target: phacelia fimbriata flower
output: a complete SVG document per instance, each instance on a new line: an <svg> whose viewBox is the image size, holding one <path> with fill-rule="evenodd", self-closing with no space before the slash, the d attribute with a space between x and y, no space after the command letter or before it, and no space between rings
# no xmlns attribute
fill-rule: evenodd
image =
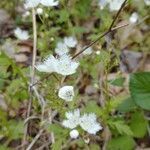
<svg viewBox="0 0 150 150"><path fill-rule="evenodd" d="M60 87L58 94L59 97L66 101L72 101L74 96L74 91L73 86L65 86L61 88Z"/></svg>
<svg viewBox="0 0 150 150"><path fill-rule="evenodd" d="M65 75L70 75L75 73L77 68L78 68L79 64L79 63L73 60L72 60L70 56L66 54L65 54L63 55L62 55L57 58L56 58L52 55L51 55L46 59L45 59L43 63L38 64L36 67L37 70L41 72L45 72L50 73L55 72L62 75L67 76Z"/></svg>

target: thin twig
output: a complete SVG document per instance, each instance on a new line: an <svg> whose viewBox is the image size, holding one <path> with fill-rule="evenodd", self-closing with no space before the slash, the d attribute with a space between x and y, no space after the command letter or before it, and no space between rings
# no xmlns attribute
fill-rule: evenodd
<svg viewBox="0 0 150 150"><path fill-rule="evenodd" d="M25 119L24 124L25 124L31 120L36 119L40 119L40 117L36 116L30 116L30 117Z"/></svg>
<svg viewBox="0 0 150 150"><path fill-rule="evenodd" d="M33 50L32 65L32 71L31 82L31 86L34 82L35 74L35 66L37 51L37 34L36 19L36 14L34 8L32 9L32 13L33 27L33 34L34 38L33 45Z"/></svg>
<svg viewBox="0 0 150 150"><path fill-rule="evenodd" d="M33 140L27 148L26 150L31 150L33 146L42 134L44 130L45 129L41 129L38 134L37 134Z"/></svg>
<svg viewBox="0 0 150 150"><path fill-rule="evenodd" d="M126 24L120 25L113 28L112 29L105 32L99 36L96 40L92 42L83 49L73 56L72 59L76 58L78 56L82 53L87 49L96 43L105 36L111 32L112 32L118 29L122 28L129 25L128 24L127 22Z"/></svg>
<svg viewBox="0 0 150 150"><path fill-rule="evenodd" d="M32 10L32 15L33 31L33 38L34 36L33 43L33 51L32 62L31 77L30 84L29 86L33 84L34 83L35 73L35 66L34 68L35 64L37 51L36 44L37 46L37 36L36 21L36 14L34 8ZM31 112L32 102L33 95L31 87L29 87L30 96L28 106L27 114L27 118L29 118ZM22 144L26 143L28 128L28 122L25 126L24 133L23 143Z"/></svg>
<svg viewBox="0 0 150 150"><path fill-rule="evenodd" d="M111 24L108 30L111 30L113 27L120 14L124 7L127 1L128 0L125 0L122 4L116 15Z"/></svg>

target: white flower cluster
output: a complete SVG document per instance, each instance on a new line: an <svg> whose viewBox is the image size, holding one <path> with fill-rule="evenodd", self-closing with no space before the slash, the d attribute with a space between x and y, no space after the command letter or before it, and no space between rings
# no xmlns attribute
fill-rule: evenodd
<svg viewBox="0 0 150 150"><path fill-rule="evenodd" d="M77 127L79 124L81 128L86 131L90 134L95 134L100 130L102 130L102 126L96 121L96 115L93 113L85 114L81 116L80 114L80 110L78 109L75 110L71 112L66 112L66 116L67 120L64 120L62 123L63 126L67 128L73 129Z"/></svg>
<svg viewBox="0 0 150 150"><path fill-rule="evenodd" d="M28 31L24 30L21 30L18 26L14 31L14 35L20 40L25 40L29 39L29 36Z"/></svg>
<svg viewBox="0 0 150 150"><path fill-rule="evenodd" d="M62 75L67 76L65 75L70 75L75 73L77 68L78 68L79 64L79 63L71 59L70 55L66 54L65 54L63 55L62 55L57 58L56 58L52 55L51 54L48 58L43 61L45 62L38 64L40 65L35 66L37 70L41 72L45 72L50 73L55 72Z"/></svg>
<svg viewBox="0 0 150 150"><path fill-rule="evenodd" d="M119 10L121 6L124 1L125 0L100 0L99 3L100 8L103 9L104 9L104 8L108 3L110 11L118 11Z"/></svg>
<svg viewBox="0 0 150 150"><path fill-rule="evenodd" d="M69 52L69 48L73 48L77 45L77 41L75 37L71 36L69 37L65 37L63 41L58 42L56 46L55 51L56 54L62 56L60 55L67 54Z"/></svg>
<svg viewBox="0 0 150 150"><path fill-rule="evenodd" d="M59 2L54 0L26 0L24 6L26 9L34 8L38 6L40 4L42 4L44 6L57 6Z"/></svg>

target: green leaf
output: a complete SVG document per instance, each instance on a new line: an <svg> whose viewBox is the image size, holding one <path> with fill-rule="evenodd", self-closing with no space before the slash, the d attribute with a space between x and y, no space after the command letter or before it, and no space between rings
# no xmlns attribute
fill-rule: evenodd
<svg viewBox="0 0 150 150"><path fill-rule="evenodd" d="M89 113L93 112L94 113L98 116L101 116L102 114L102 109L100 109L100 107L95 103L97 102L91 101L89 102L88 102L86 106L83 110L84 112Z"/></svg>
<svg viewBox="0 0 150 150"><path fill-rule="evenodd" d="M132 130L130 128L127 124L125 124L123 120L109 120L108 123L110 127L111 128L118 131L118 133L122 134L123 135L128 135L132 136L133 134Z"/></svg>
<svg viewBox="0 0 150 150"><path fill-rule="evenodd" d="M117 110L121 112L128 112L136 108L136 105L134 101L130 96L129 98L127 98L124 100L122 102L118 107Z"/></svg>
<svg viewBox="0 0 150 150"><path fill-rule="evenodd" d="M124 83L125 79L126 78L120 77L114 80L110 80L109 83L115 86L117 86L122 87Z"/></svg>
<svg viewBox="0 0 150 150"><path fill-rule="evenodd" d="M62 139L58 139L60 140L56 140L54 144L52 144L52 150L57 150L61 149L61 148L63 141Z"/></svg>
<svg viewBox="0 0 150 150"><path fill-rule="evenodd" d="M91 150L100 150L100 147L98 145L94 144L90 144L90 146L89 146Z"/></svg>
<svg viewBox="0 0 150 150"><path fill-rule="evenodd" d="M51 124L46 127L49 132L54 132L54 133L59 135L59 134L61 135L64 134L62 135L66 134L66 136L68 131L64 129L64 128L57 124Z"/></svg>
<svg viewBox="0 0 150 150"><path fill-rule="evenodd" d="M133 136L139 138L140 138L144 137L147 132L147 128L148 124L147 120L145 120L143 112L135 112L132 116L131 118L130 127L133 133Z"/></svg>
<svg viewBox="0 0 150 150"><path fill-rule="evenodd" d="M130 91L131 95L136 104L144 109L149 110L150 110L150 72L145 72L141 73L135 73L130 76L130 85L129 83Z"/></svg>
<svg viewBox="0 0 150 150"><path fill-rule="evenodd" d="M11 150L11 149L4 145L0 145L0 150Z"/></svg>
<svg viewBox="0 0 150 150"><path fill-rule="evenodd" d="M107 150L133 150L135 145L135 142L132 137L126 136L119 136L121 137L113 138L109 141L107 146Z"/></svg>

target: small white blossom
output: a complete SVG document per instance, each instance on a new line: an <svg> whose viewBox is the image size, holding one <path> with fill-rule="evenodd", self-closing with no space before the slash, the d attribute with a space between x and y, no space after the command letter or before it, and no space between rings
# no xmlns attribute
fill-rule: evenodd
<svg viewBox="0 0 150 150"><path fill-rule="evenodd" d="M55 66L57 62L56 58L52 55L51 55L42 62L44 63L41 63L36 66L35 66L37 70L41 72L45 72L50 73L55 72L56 68L55 70Z"/></svg>
<svg viewBox="0 0 150 150"><path fill-rule="evenodd" d="M96 55L100 55L101 52L98 50L97 52L96 50Z"/></svg>
<svg viewBox="0 0 150 150"><path fill-rule="evenodd" d="M73 86L63 86L63 87L59 89L58 96L64 100L68 101L72 101L74 96L74 91Z"/></svg>
<svg viewBox="0 0 150 150"><path fill-rule="evenodd" d="M86 49L83 53L84 55L88 55L92 54L93 49L90 47Z"/></svg>
<svg viewBox="0 0 150 150"><path fill-rule="evenodd" d="M145 4L149 6L150 4L150 0L144 0Z"/></svg>
<svg viewBox="0 0 150 150"><path fill-rule="evenodd" d="M64 42L68 47L73 48L77 45L77 41L76 38L71 36L72 37L66 37L64 38Z"/></svg>
<svg viewBox="0 0 150 150"><path fill-rule="evenodd" d="M118 11L119 10L121 6L124 1L125 0L111 0L109 3L110 12L111 11Z"/></svg>
<svg viewBox="0 0 150 150"><path fill-rule="evenodd" d="M96 120L96 115L93 113L89 113L91 114L84 114L80 119L80 125L82 128L84 130L91 134L96 134L96 132L97 132L102 129L102 128L98 122Z"/></svg>
<svg viewBox="0 0 150 150"><path fill-rule="evenodd" d="M40 3L45 6L57 6L59 2L54 0L41 0Z"/></svg>
<svg viewBox="0 0 150 150"><path fill-rule="evenodd" d="M33 8L38 6L40 2L40 0L26 0L24 5L25 9L28 9Z"/></svg>
<svg viewBox="0 0 150 150"><path fill-rule="evenodd" d="M25 4L24 5L25 9L35 8L36 7L40 4L44 5L45 6L57 6L58 5L58 1L52 0L25 0Z"/></svg>
<svg viewBox="0 0 150 150"><path fill-rule="evenodd" d="M67 120L64 120L62 123L63 126L67 128L73 129L79 125L80 121L80 110L78 109L73 110L75 111L70 112L66 112L66 115L65 113Z"/></svg>
<svg viewBox="0 0 150 150"><path fill-rule="evenodd" d="M130 22L134 24L135 23L138 21L138 16L137 12L133 12L135 13L132 13L129 19Z"/></svg>
<svg viewBox="0 0 150 150"><path fill-rule="evenodd" d="M63 55L62 55L58 58L56 58L52 55L51 55L46 59L45 60L43 63L37 65L36 68L37 70L41 72L45 72L50 73L55 72L57 73L65 76L66 75L70 75L76 72L76 70L79 65L79 63L72 60L70 56L66 54L65 54Z"/></svg>
<svg viewBox="0 0 150 150"><path fill-rule="evenodd" d="M21 40L25 40L29 39L29 36L28 31L22 30L20 28L16 28L14 31L15 36L19 39Z"/></svg>
<svg viewBox="0 0 150 150"><path fill-rule="evenodd" d="M70 56L66 54L62 55L57 59L56 67L56 71L57 73L65 76L66 75L70 75L75 73L77 68L78 68L79 64L79 63L73 60L72 60Z"/></svg>
<svg viewBox="0 0 150 150"><path fill-rule="evenodd" d="M70 136L72 139L76 139L79 135L79 132L75 129L71 131L70 132Z"/></svg>
<svg viewBox="0 0 150 150"><path fill-rule="evenodd" d="M43 13L43 9L41 8L37 8L36 10L37 14L41 15Z"/></svg>
<svg viewBox="0 0 150 150"><path fill-rule="evenodd" d="M61 55L65 54L69 52L69 50L67 46L64 42L58 42L56 47L55 50L56 54Z"/></svg>

